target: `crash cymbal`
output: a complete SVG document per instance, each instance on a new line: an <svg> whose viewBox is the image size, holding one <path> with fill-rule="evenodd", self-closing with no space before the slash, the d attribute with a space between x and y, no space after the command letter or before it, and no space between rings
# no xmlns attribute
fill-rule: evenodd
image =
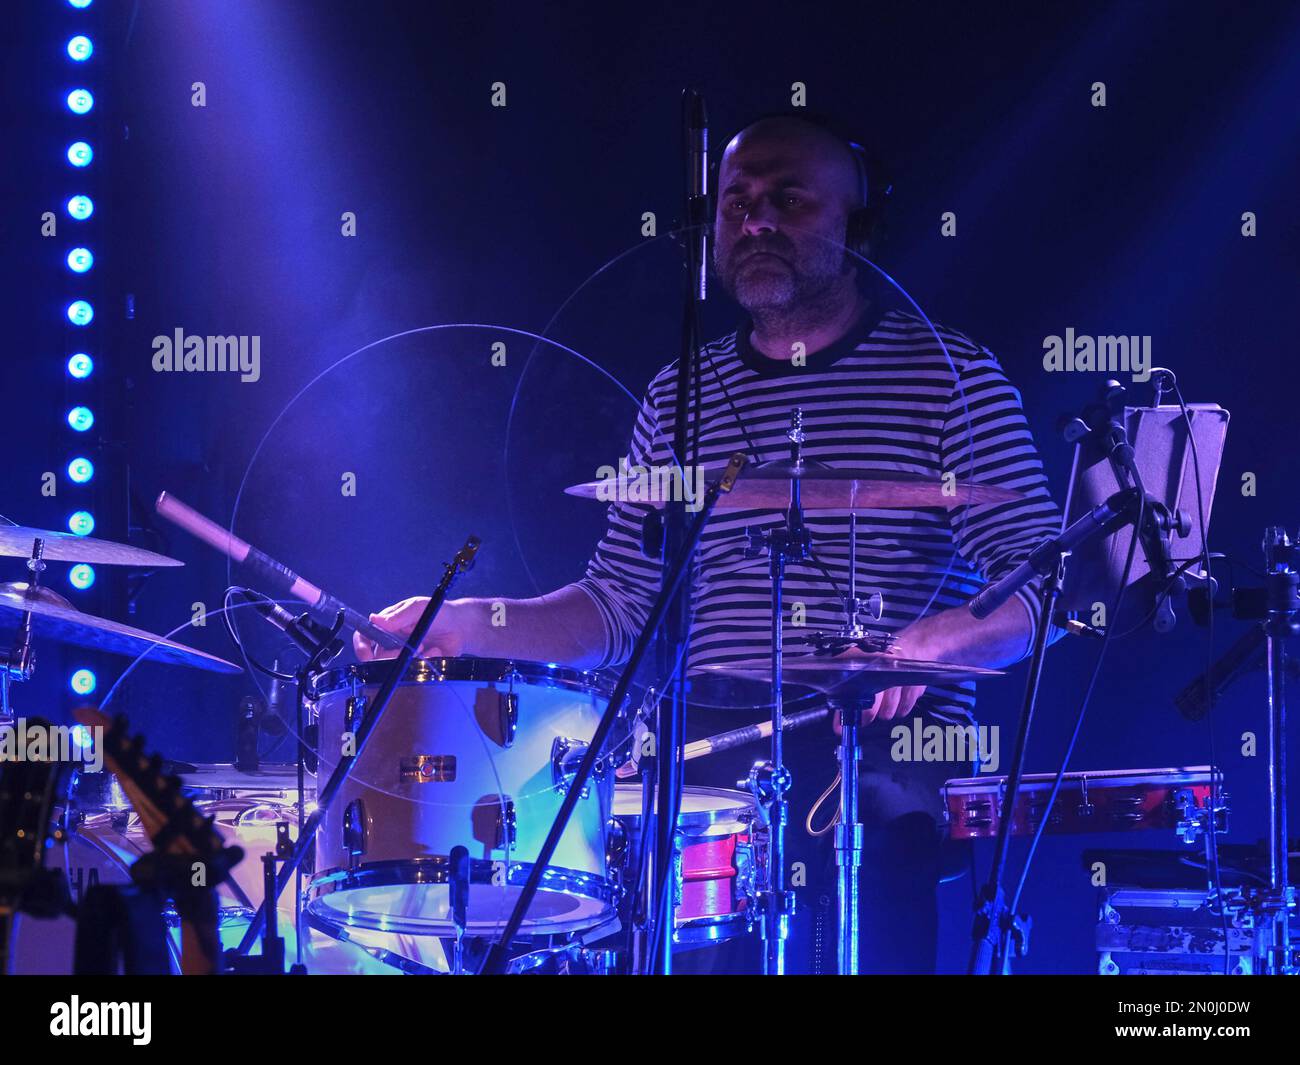
<svg viewBox="0 0 1300 1065"><path fill-rule="evenodd" d="M43 558L48 561L82 562L109 565L124 565L148 568L182 566L182 562L157 553L123 544L62 532L19 526L0 526L0 557L31 558L34 540L43 540Z"/></svg>
<svg viewBox="0 0 1300 1065"><path fill-rule="evenodd" d="M721 495L715 507L719 510L784 510L789 506L791 481L798 480L801 485L801 503L804 510L851 510L949 508L1007 502L1024 498L1017 490L967 481L951 480L897 471L836 468L812 462L777 461L747 467L730 493ZM567 495L606 502L625 501L660 506L673 495L665 488L669 477L627 476L623 470L618 477L575 485L565 489ZM703 479L705 485L720 477L723 467L705 467ZM692 485L692 490L702 491L703 485Z"/></svg>
<svg viewBox="0 0 1300 1065"><path fill-rule="evenodd" d="M8 633L17 628L24 611L31 611L33 642L46 638L94 650L133 656L146 655L147 660L188 666L221 673L241 673L241 667L220 658L136 628L79 611L65 598L44 587L32 591L23 582L2 582L0 586L0 624Z"/></svg>
<svg viewBox="0 0 1300 1065"><path fill-rule="evenodd" d="M906 658L890 653L877 652L835 657L788 657L783 660L782 684L816 691L836 702L861 700L889 688L908 686L924 686L1005 675L1002 670ZM701 665L698 672L758 682L768 682L771 676L770 662L762 661Z"/></svg>

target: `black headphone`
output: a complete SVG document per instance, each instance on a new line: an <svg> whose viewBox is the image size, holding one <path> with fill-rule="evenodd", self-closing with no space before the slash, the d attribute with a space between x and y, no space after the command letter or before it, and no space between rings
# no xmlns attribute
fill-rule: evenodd
<svg viewBox="0 0 1300 1065"><path fill-rule="evenodd" d="M762 114L749 122L723 143L727 144L740 132L764 120L776 118L796 119L830 134L842 143L853 157L858 177L860 205L850 212L847 219L844 246L847 251L867 259L879 232L887 203L893 191L892 182L881 160L871 154L861 144L845 135L831 119L819 114L800 111L779 111ZM721 158L720 152L711 168L710 218L714 217Z"/></svg>

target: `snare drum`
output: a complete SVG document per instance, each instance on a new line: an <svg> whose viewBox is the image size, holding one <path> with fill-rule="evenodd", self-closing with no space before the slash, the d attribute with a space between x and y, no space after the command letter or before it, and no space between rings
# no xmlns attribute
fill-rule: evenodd
<svg viewBox="0 0 1300 1065"><path fill-rule="evenodd" d="M751 932L756 920L756 883L764 833L753 797L747 792L687 785L683 790L677 829L679 858L675 883L675 943L686 946L726 941ZM640 840L642 789L639 783L618 783L615 788L614 815L625 831L624 868L632 866Z"/></svg>
<svg viewBox="0 0 1300 1065"><path fill-rule="evenodd" d="M308 913L341 926L420 935L452 935L447 883L451 849L463 845L471 853L466 932L490 936L506 922L607 704L607 693L594 675L551 665L472 658L414 661L320 826L316 842L316 874L308 887ZM601 772L585 787L519 933L530 936L586 930L608 921L613 915L616 890L607 875L605 837L613 784L613 773ZM318 728L318 780L325 781L340 761L391 663L380 661L322 673L311 679L308 695Z"/></svg>

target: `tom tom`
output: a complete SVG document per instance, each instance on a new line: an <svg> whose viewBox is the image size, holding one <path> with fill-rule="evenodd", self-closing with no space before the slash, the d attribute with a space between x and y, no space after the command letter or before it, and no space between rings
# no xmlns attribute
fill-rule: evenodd
<svg viewBox="0 0 1300 1065"><path fill-rule="evenodd" d="M447 884L450 852L460 844L471 852L467 933L490 936L506 922L608 701L604 688L592 674L551 665L473 658L417 660L411 666L322 823L316 839L316 872L307 891L309 913L334 924L417 935L452 935ZM585 930L609 920L614 915L615 889L607 874L605 836L613 784L613 773L602 773L585 788L520 931L525 937ZM322 673L311 681L309 696L318 726L318 780L324 781L337 766L390 664L380 661Z"/></svg>

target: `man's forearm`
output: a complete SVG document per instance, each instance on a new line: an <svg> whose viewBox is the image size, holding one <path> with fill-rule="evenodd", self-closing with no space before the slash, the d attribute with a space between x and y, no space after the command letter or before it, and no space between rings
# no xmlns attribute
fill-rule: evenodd
<svg viewBox="0 0 1300 1065"><path fill-rule="evenodd" d="M1022 601L1014 597L983 620L975 620L965 605L944 610L921 619L908 626L899 634L898 651L905 656L989 668L1000 668L1019 662L1032 646L1033 627L1029 611Z"/></svg>
<svg viewBox="0 0 1300 1065"><path fill-rule="evenodd" d="M514 658L544 662L557 662L580 668L588 668L598 664L605 648L606 635L603 620L591 598L579 588L570 585L543 596L527 599L463 599L451 601L446 605L457 615L458 627L463 621L464 645L461 653L486 658Z"/></svg>

